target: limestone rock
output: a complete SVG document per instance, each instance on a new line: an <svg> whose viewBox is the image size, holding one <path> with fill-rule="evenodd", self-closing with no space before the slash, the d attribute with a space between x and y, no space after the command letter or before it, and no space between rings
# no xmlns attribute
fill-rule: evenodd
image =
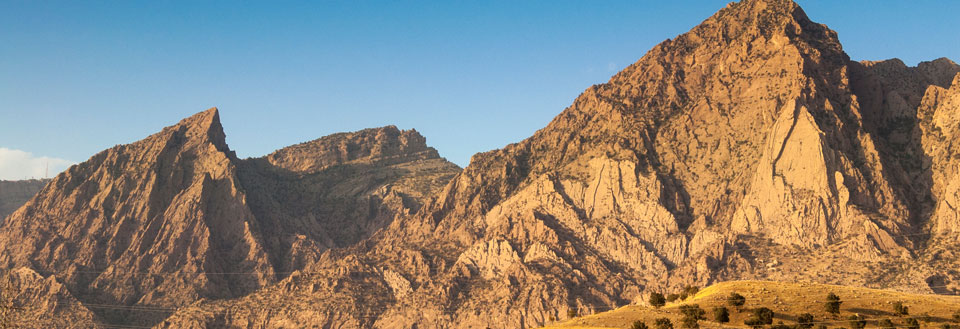
<svg viewBox="0 0 960 329"><path fill-rule="evenodd" d="M460 169L439 156L418 133L389 127L336 135L280 150L265 158L239 160L227 146L216 108L197 114L140 141L108 149L56 177L36 197L11 216L0 229L0 266L10 269L24 267L55 277L82 302L112 306L92 310L109 324L155 325L169 313L141 311L154 308L169 309L185 306L202 299L214 300L243 297L319 261L326 249L356 244L397 218L414 212Z"/></svg>
<svg viewBox="0 0 960 329"><path fill-rule="evenodd" d="M280 150L262 158L238 160L228 151L214 111L202 113L143 141L111 149L61 175L0 227L0 263L6 267L26 266L56 276L79 300L179 307L164 319L107 317L117 323L147 323L162 328L241 327L413 328L534 327L564 317L568 309L583 314L637 302L650 291L675 291L684 286L738 279L801 281L891 288L923 292L956 292L960 222L955 206L960 200L957 154L954 143L960 122L960 66L944 58L909 68L898 60L853 63L843 51L835 32L810 20L798 5L788 0L745 0L728 6L684 34L660 44L605 83L589 87L545 127L523 141L475 155L463 171L441 158L417 132L386 127L333 135ZM227 277L211 270L250 274Z"/></svg>
<svg viewBox="0 0 960 329"><path fill-rule="evenodd" d="M55 276L44 277L29 269L21 267L11 270L0 277L0 286L3 292L2 306L17 309L5 311L12 317L4 319L17 328L26 325L37 328L66 328L70 327L101 328L94 314L77 300L64 285L59 282Z"/></svg>
<svg viewBox="0 0 960 329"><path fill-rule="evenodd" d="M321 259L349 258L365 265L347 276L327 271L319 275L336 282L368 282L370 291L346 300L344 306L374 299L381 307L367 324L337 312L293 320L285 310L302 306L276 304L282 315L273 316L238 301L227 306L201 305L195 309L239 307L264 323L280 318L293 327L317 324L345 327L403 328L534 327L562 317L570 308L581 313L637 302L647 291L666 291L730 279L814 280L826 283L896 286L907 290L930 291L924 280L949 280L947 266L926 266L920 239L932 208L919 198L925 185L911 185L909 180L923 172L908 158L932 147L915 128L918 113L939 113L945 96L929 95L927 110L917 111L927 87L947 84L957 66L945 58L910 68L897 61L853 63L843 51L835 32L810 20L794 2L783 0L745 0L728 6L685 34L661 43L606 83L590 87L548 125L526 140L474 156L467 167L416 211L392 221L358 245L325 251ZM350 136L318 148L339 152L322 160L294 161L281 157L271 160L298 171L326 168L381 152L350 147ZM247 299L269 299L317 285L314 281L293 280L281 290L261 290ZM867 273L837 270L867 267L904 268L905 276L883 272ZM304 298L340 300L346 296L336 291L318 291ZM935 246L947 256L949 246L940 244ZM179 312L172 320L191 313Z"/></svg>
<svg viewBox="0 0 960 329"><path fill-rule="evenodd" d="M932 86L928 89L922 100L917 114L922 138L925 168L932 181L931 195L935 203L930 220L933 224L935 233L954 235L960 231L960 176L960 144L956 143L960 135L960 73L953 78L952 86L948 89Z"/></svg>
<svg viewBox="0 0 960 329"><path fill-rule="evenodd" d="M131 305L176 305L204 297L221 298L238 296L254 291L272 280L274 274L257 232L257 224L245 203L245 196L237 184L235 157L226 144L216 108L190 117L143 140L107 150L57 176L30 202L9 218L0 230L0 261L6 268L29 267L41 273L52 273L81 300L102 304ZM123 310L104 309L101 314L112 320L125 318L129 313ZM251 273L246 275L213 274L234 272Z"/></svg>

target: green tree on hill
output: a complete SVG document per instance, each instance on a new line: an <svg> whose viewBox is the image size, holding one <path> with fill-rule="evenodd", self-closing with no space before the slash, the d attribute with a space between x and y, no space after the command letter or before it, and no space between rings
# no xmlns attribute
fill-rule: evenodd
<svg viewBox="0 0 960 329"><path fill-rule="evenodd" d="M809 329L813 327L814 323L814 317L812 314L808 313L803 313L797 317L797 327L803 329Z"/></svg>
<svg viewBox="0 0 960 329"><path fill-rule="evenodd" d="M900 315L907 315L909 314L909 310L908 306L905 306L902 301L898 301L893 304L894 312L895 314Z"/></svg>
<svg viewBox="0 0 960 329"><path fill-rule="evenodd" d="M635 320L630 328L631 329L649 329L647 325L643 322L638 320L636 322Z"/></svg>
<svg viewBox="0 0 960 329"><path fill-rule="evenodd" d="M727 300L728 304L734 307L738 310L744 305L746 300L745 297L735 292L733 292L728 296Z"/></svg>
<svg viewBox="0 0 960 329"><path fill-rule="evenodd" d="M751 326L754 328L760 328L764 325L772 324L774 313L771 309L765 307L761 307L753 310L753 314L747 319L744 322L745 325Z"/></svg>
<svg viewBox="0 0 960 329"><path fill-rule="evenodd" d="M920 327L919 321L915 318L907 318L905 321L905 328L910 329L919 329Z"/></svg>
<svg viewBox="0 0 960 329"><path fill-rule="evenodd" d="M794 327L785 324L781 321L777 321L779 322L775 325L773 325L769 328L772 329L794 329Z"/></svg>
<svg viewBox="0 0 960 329"><path fill-rule="evenodd" d="M659 308L665 305L666 301L664 297L661 293L654 292L650 294L648 301L650 304L656 308Z"/></svg>
<svg viewBox="0 0 960 329"><path fill-rule="evenodd" d="M688 329L694 329L699 328L698 320L704 319L705 311L696 304L681 305L679 309L682 315L683 313L682 323L682 327Z"/></svg>
<svg viewBox="0 0 960 329"><path fill-rule="evenodd" d="M688 304L686 305L681 305L679 309L681 313L684 317L688 317L693 318L699 320L704 318L705 311L698 306L700 305L694 304Z"/></svg>
<svg viewBox="0 0 960 329"><path fill-rule="evenodd" d="M678 300L680 296L678 294L674 293L671 293L666 296L666 301L669 302L674 302Z"/></svg>
<svg viewBox="0 0 960 329"><path fill-rule="evenodd" d="M673 325L671 321L667 318L659 318L655 320L654 324L654 328L657 329L673 329Z"/></svg>
<svg viewBox="0 0 960 329"><path fill-rule="evenodd" d="M852 315L848 317L848 327L851 329L863 329L866 325L866 320L862 315L858 314L854 315Z"/></svg>
<svg viewBox="0 0 960 329"><path fill-rule="evenodd" d="M730 321L728 308L724 307L721 306L719 307L714 308L713 312L714 316L714 321L721 323L726 323Z"/></svg>
<svg viewBox="0 0 960 329"><path fill-rule="evenodd" d="M842 303L839 296L831 292L827 297L827 301L825 304L825 310L830 313L834 314L838 314L840 311L840 306Z"/></svg>
<svg viewBox="0 0 960 329"><path fill-rule="evenodd" d="M879 321L877 325L878 328L883 329L891 329L896 328L896 325L889 319L884 319L880 321Z"/></svg>

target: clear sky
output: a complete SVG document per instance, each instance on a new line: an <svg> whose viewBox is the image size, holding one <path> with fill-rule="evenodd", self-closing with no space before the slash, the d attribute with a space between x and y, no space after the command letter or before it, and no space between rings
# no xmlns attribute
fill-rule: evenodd
<svg viewBox="0 0 960 329"><path fill-rule="evenodd" d="M407 2L403 1L258 1L0 1L0 180L44 175L40 163L51 163L53 173L68 163L83 161L102 149L143 138L187 116L214 106L219 106L229 145L242 157L260 156L284 146L310 140L332 133L393 124L403 129L417 128L446 158L465 167L471 155L520 141L548 123L586 87L607 81L612 74L637 60L654 45L688 30L727 4L723 1L468 1ZM909 65L943 56L960 61L960 31L956 24L960 1L821 1L799 1L811 18L837 30L847 52L855 59L901 58Z"/></svg>

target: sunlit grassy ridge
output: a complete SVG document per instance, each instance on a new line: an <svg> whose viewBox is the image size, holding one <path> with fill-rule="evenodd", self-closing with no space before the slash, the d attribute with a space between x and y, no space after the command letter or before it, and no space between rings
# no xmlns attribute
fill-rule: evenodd
<svg viewBox="0 0 960 329"><path fill-rule="evenodd" d="M702 289L693 297L667 304L659 309L651 306L631 305L609 311L556 322L545 327L571 329L628 328L636 321L642 321L652 328L656 318L666 317L672 321L674 328L681 328L680 321L683 317L679 310L680 305L696 304L706 311L706 319L699 321L700 328L750 327L743 323L755 308L766 307L774 311L774 325L781 321L786 325L795 325L798 314L809 313L814 315L814 326L823 324L829 328L848 327L848 316L862 314L867 320L866 328L876 327L881 320L889 318L896 327L906 327L906 319L911 317L919 319L920 328L940 328L944 325L960 326L954 315L960 312L960 296L910 294L894 291L808 283L789 283L762 281L733 281L720 283ZM828 313L825 308L826 296L831 292L839 296L842 302L839 315ZM714 321L713 309L720 306L729 308L730 322L722 324ZM746 303L739 310L727 303L727 297L734 292L746 297ZM894 310L894 304L899 301L909 308L909 315L897 315Z"/></svg>

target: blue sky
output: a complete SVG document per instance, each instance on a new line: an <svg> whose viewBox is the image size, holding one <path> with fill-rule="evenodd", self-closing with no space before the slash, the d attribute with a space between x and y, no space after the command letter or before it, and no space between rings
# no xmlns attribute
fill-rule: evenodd
<svg viewBox="0 0 960 329"><path fill-rule="evenodd" d="M110 146L136 141L184 117L214 106L219 106L229 145L242 157L261 156L275 149L337 132L394 124L403 129L417 128L442 155L464 167L473 153L495 149L529 136L566 107L585 87L606 81L613 74L638 59L654 45L688 30L725 5L726 1L474 1L412 2L387 1L301 2L275 1L73 1L0 1L0 180L38 175L38 170L23 172L22 167L36 167L40 157L79 162ZM799 1L811 18L837 30L847 52L855 59L901 58L909 65L943 56L960 61L960 37L955 25L960 1L870 1ZM30 165L4 166L3 161L19 161L26 152Z"/></svg>

